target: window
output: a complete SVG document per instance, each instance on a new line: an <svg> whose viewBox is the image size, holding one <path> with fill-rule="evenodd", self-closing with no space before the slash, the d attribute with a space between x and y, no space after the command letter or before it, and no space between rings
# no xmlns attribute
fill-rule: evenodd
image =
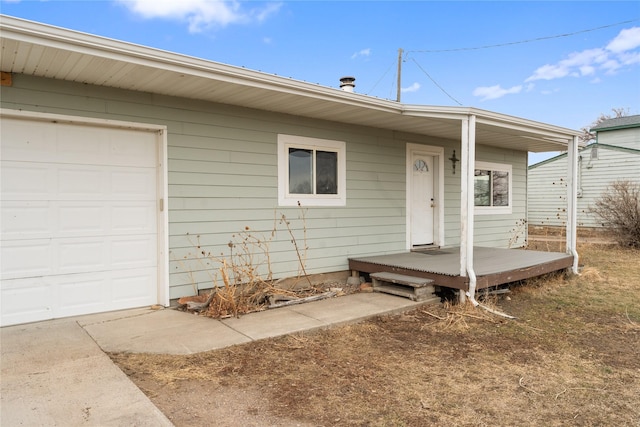
<svg viewBox="0 0 640 427"><path fill-rule="evenodd" d="M279 205L284 206L294 206L300 203L306 206L344 206L346 202L346 172L345 143L341 141L326 140L289 135L278 135L278 183Z"/></svg>
<svg viewBox="0 0 640 427"><path fill-rule="evenodd" d="M474 203L477 213L511 213L512 208L511 195L511 189L512 185L511 181L512 169L511 165L477 162L476 165L474 181Z"/></svg>

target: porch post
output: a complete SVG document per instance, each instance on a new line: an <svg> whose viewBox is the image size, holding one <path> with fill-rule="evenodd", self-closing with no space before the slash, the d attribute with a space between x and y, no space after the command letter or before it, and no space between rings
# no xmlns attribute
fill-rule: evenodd
<svg viewBox="0 0 640 427"><path fill-rule="evenodd" d="M472 302L474 301L476 280L475 273L473 268L474 256L473 248L474 240L474 182L475 160L475 135L476 117L472 114L462 120L461 149L461 193L460 228L460 276L469 278L469 292ZM461 302L464 301L464 292L461 292Z"/></svg>
<svg viewBox="0 0 640 427"><path fill-rule="evenodd" d="M576 248L577 246L577 212L578 176L578 149L579 141L576 135L569 141L567 155L567 210L566 237L566 252L574 256L572 271L576 275L578 272L578 256Z"/></svg>

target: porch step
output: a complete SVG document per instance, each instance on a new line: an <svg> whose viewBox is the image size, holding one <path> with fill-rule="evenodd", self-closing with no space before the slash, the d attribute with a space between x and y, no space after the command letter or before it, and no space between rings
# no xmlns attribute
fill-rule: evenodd
<svg viewBox="0 0 640 427"><path fill-rule="evenodd" d="M402 275L388 272L370 273L373 284L373 288L374 292L379 292L386 293L408 298L414 301L422 302L432 299L439 302L440 298L435 295L434 280L411 276Z"/></svg>

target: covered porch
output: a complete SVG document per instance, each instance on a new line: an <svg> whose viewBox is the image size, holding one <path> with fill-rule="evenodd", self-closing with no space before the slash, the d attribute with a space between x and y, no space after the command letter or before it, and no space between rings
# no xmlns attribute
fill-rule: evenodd
<svg viewBox="0 0 640 427"><path fill-rule="evenodd" d="M356 275L386 272L434 280L434 285L460 290L464 292L469 291L469 277L461 275L461 253L459 247L450 247L366 257L354 257L349 259L349 269ZM555 271L571 268L574 263L574 256L566 253L536 251L530 250L474 247L474 266L476 277L476 289L492 287L537 276Z"/></svg>

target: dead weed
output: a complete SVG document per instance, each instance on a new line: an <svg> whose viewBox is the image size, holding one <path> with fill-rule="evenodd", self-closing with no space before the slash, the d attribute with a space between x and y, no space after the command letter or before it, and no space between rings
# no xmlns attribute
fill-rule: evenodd
<svg viewBox="0 0 640 427"><path fill-rule="evenodd" d="M640 280L639 251L627 250L604 250L594 246L582 249L583 275L576 277L550 276L516 286L508 298L497 298L483 302L518 317L514 322L465 305L426 306L401 315L379 317L363 323L304 334L297 334L190 356L174 356L118 354L111 357L176 425L391 426L459 425L464 426L552 426L639 425L640 363L637 353L640 346Z"/></svg>

